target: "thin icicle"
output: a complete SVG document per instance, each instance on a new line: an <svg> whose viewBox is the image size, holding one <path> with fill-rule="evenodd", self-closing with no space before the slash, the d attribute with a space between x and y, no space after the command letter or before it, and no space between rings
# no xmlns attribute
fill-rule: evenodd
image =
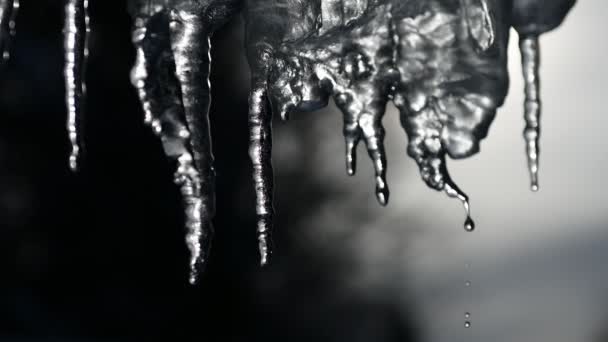
<svg viewBox="0 0 608 342"><path fill-rule="evenodd" d="M197 175L182 184L182 191L186 204L186 224L187 234L186 239L191 255L191 273L190 282L195 283L199 272L206 261L213 231L212 222L215 211L215 174L214 170L209 117L210 95L210 83L209 79L211 60L210 51L211 47L210 38L210 33L205 30L202 16L193 11L181 10L171 10L170 38L176 70L176 75L180 85L184 112L189 132L191 136L190 143L194 158L192 162L185 160L186 165L193 165Z"/></svg>
<svg viewBox="0 0 608 342"><path fill-rule="evenodd" d="M540 61L540 49L538 35L529 35L521 37L519 45L521 54L525 91L524 116L525 122L524 136L526 144L526 152L531 180L531 191L538 191L539 187L538 182L539 156L540 125L541 111L540 88L540 77L539 73Z"/></svg>
<svg viewBox="0 0 608 342"><path fill-rule="evenodd" d="M68 0L65 9L64 40L65 56L65 67L64 71L66 92L66 103L68 111L67 129L71 146L69 161L70 170L77 171L82 145L79 131L82 126L82 115L84 110L86 90L85 85L85 67L88 54L88 49L87 45L89 30L89 20L87 12L88 8L88 0Z"/></svg>
<svg viewBox="0 0 608 342"><path fill-rule="evenodd" d="M10 57L12 40L16 34L16 20L20 6L19 0L0 0L0 51L2 54L2 59L6 62Z"/></svg>
<svg viewBox="0 0 608 342"><path fill-rule="evenodd" d="M272 113L269 109L265 78L265 75L256 75L254 72L254 84L249 101L249 119L250 141L249 153L253 166L253 176L256 198L256 213L258 218L257 225L258 242L261 265L265 265L269 262L272 252L272 231L274 211L273 206L273 171L271 162L272 142ZM264 78L264 81L260 81L259 78Z"/></svg>

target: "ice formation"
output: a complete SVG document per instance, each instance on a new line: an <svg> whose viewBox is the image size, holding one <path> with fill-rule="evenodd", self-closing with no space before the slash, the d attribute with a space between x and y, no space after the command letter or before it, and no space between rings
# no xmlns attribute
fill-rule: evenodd
<svg viewBox="0 0 608 342"><path fill-rule="evenodd" d="M214 201L214 172L209 121L211 50L210 38L214 31L236 15L242 15L245 21L246 50L252 76L249 106L250 149L255 187L258 241L262 264L268 263L272 250L273 191L272 148L272 114L278 114L285 120L293 110L310 111L325 107L331 96L343 114L347 174L356 172L356 147L363 142L373 163L377 199L383 206L389 202L389 190L386 178L387 164L383 143L385 133L381 122L389 100L399 109L402 125L409 140L407 152L418 164L422 178L428 186L462 201L467 213L465 229L474 230L467 196L449 176L445 157L465 158L479 151L480 141L485 138L498 108L503 104L508 89L507 50L510 29L514 28L519 35L525 86L525 139L532 189L537 191L540 125L539 36L561 24L576 0L173 0L128 0L129 11L133 19L133 40L137 56L131 78L141 100L146 122L161 140L167 157L175 164L175 182L181 189L186 219L186 241L191 253L191 282L195 282L198 272L208 256L213 231ZM78 133L85 92L83 76L87 53L87 0L67 0L65 10L65 68L69 139L71 143L70 168L77 169L81 145ZM0 0L0 42L7 58L9 37L14 31L18 0Z"/></svg>

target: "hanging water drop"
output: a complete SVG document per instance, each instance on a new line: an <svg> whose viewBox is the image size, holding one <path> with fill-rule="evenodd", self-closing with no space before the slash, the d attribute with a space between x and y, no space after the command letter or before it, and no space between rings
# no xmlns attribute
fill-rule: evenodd
<svg viewBox="0 0 608 342"><path fill-rule="evenodd" d="M467 216L466 221L465 219L464 227L467 232L471 232L474 231L475 227L475 223L474 222L470 216Z"/></svg>

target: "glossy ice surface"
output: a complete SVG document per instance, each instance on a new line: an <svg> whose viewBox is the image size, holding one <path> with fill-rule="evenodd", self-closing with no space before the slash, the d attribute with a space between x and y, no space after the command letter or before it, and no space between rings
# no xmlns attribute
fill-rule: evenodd
<svg viewBox="0 0 608 342"><path fill-rule="evenodd" d="M250 151L256 195L257 231L262 264L268 263L272 250L273 193L272 148L272 115L277 114L285 120L292 111L313 111L326 106L331 97L343 114L346 167L349 175L356 173L358 143L363 141L374 166L376 197L383 206L389 202L389 193L382 121L387 104L391 101L397 108L408 139L407 152L418 164L423 181L430 187L462 201L466 211L465 230L475 229L467 196L451 178L446 165L446 157L465 158L478 152L498 109L503 103L508 90L507 51L510 28L519 33L525 88L525 139L532 190L538 190L538 165L540 126L539 35L558 26L575 3L571 0L379 0L130 0L127 8L134 21L132 38L136 49L136 59L131 78L141 100L146 122L161 139L166 155L175 166L174 181L181 189L186 220L186 241L191 253L191 283L195 280L208 255L213 233L212 221L215 209L215 179L208 112L212 92L209 77L211 68L210 37L217 28L236 15L242 15L246 23L246 49L252 78L249 106ZM67 0L65 7L65 73L69 139L71 143L70 168L77 169L82 146L79 137L85 93L83 78L87 54L88 0ZM17 0L0 0L0 44L8 58L9 36L14 34L15 18L19 4Z"/></svg>

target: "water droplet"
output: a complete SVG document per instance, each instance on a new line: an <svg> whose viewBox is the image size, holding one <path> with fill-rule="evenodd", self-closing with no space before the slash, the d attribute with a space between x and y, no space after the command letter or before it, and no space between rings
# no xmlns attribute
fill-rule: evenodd
<svg viewBox="0 0 608 342"><path fill-rule="evenodd" d="M469 281L465 281L465 287L470 287L471 286L471 282Z"/></svg>
<svg viewBox="0 0 608 342"><path fill-rule="evenodd" d="M465 321L464 326L466 328L470 328L471 326L471 322L469 321Z"/></svg>
<svg viewBox="0 0 608 342"><path fill-rule="evenodd" d="M475 230L475 224L471 217L469 216L468 215L465 221L464 226L464 227L467 232L471 232Z"/></svg>
<svg viewBox="0 0 608 342"><path fill-rule="evenodd" d="M471 314L469 312L465 312L465 318L467 319L471 317Z"/></svg>

